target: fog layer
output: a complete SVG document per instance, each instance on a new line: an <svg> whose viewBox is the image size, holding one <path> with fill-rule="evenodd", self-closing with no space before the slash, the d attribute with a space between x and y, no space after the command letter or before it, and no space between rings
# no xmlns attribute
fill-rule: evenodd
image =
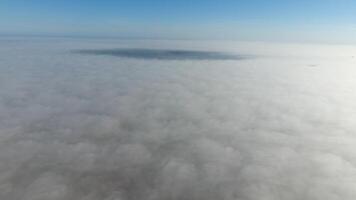
<svg viewBox="0 0 356 200"><path fill-rule="evenodd" d="M289 45L285 44L161 41L130 41L55 39L11 39L0 39L0 199L9 200L241 200L352 200L356 197L356 58L356 48L344 46ZM179 51L198 51L229 52L233 55L255 55L255 59L149 59L133 57L102 56L72 53L78 49L129 49L175 49Z"/></svg>

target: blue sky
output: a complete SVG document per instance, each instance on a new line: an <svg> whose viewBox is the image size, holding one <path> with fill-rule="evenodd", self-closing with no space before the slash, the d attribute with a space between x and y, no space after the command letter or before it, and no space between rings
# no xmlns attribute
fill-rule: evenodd
<svg viewBox="0 0 356 200"><path fill-rule="evenodd" d="M0 0L0 34L33 34L103 36L186 39L225 39L248 40L297 41L304 42L313 41L317 42L356 43L356 1L350 0L235 0L121 0Z"/></svg>

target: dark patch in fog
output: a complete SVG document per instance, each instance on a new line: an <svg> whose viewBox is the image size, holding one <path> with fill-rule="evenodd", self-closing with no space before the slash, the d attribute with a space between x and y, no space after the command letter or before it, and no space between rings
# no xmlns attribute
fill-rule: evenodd
<svg viewBox="0 0 356 200"><path fill-rule="evenodd" d="M149 59L170 60L235 60L248 59L248 56L231 54L219 52L205 51L181 50L177 50L155 49L97 49L93 50L77 50L73 52L76 53L94 55L105 55L122 57L140 59Z"/></svg>

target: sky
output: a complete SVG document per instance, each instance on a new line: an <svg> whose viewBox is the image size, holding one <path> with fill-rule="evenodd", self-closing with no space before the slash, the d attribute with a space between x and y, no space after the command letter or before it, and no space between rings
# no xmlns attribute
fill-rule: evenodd
<svg viewBox="0 0 356 200"><path fill-rule="evenodd" d="M350 0L303 0L297 1L283 0L201 0L88 0L0 0L0 34L8 34L71 35L76 36L97 36L176 39L222 39L245 40L261 40L311 42L356 43L356 13L356 1Z"/></svg>
<svg viewBox="0 0 356 200"><path fill-rule="evenodd" d="M124 1L0 0L0 200L185 200L355 200L356 194L356 67L355 16L352 11L356 11L354 2L345 0L303 1L234 1L230 0L208 1ZM345 43L354 45L341 45L309 44L309 42ZM155 40L105 38L107 37L159 38ZM277 41L273 42L240 42L240 40ZM82 36L105 37L87 39ZM47 37L42 36L72 36L76 37ZM36 35L36 37L21 37L24 35Z"/></svg>

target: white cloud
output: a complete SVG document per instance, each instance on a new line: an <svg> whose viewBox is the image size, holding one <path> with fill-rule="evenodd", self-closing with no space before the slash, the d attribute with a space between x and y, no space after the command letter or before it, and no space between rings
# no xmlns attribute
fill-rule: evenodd
<svg viewBox="0 0 356 200"><path fill-rule="evenodd" d="M0 198L10 200L21 199L42 200L96 199L113 200L140 199L223 199L252 200L259 199L352 200L356 195L356 155L355 150L356 112L355 59L351 57L356 51L351 47L332 46L253 44L236 43L228 44L176 41L127 41L55 39L13 40L0 40ZM232 60L141 60L107 56L81 55L70 53L74 49L150 48L225 51L248 55L260 55L258 59Z"/></svg>

